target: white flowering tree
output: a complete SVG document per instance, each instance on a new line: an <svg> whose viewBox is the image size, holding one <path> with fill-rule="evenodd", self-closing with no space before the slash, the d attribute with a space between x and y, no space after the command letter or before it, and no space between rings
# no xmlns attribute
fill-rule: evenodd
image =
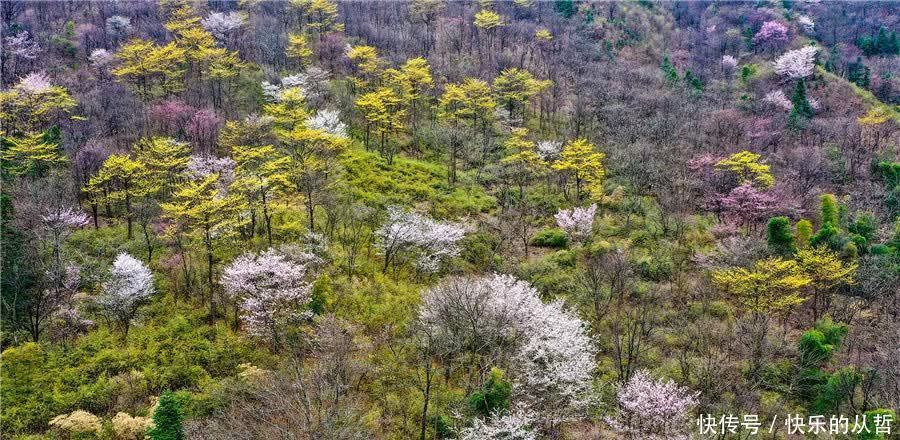
<svg viewBox="0 0 900 440"><path fill-rule="evenodd" d="M222 40L231 32L242 26L246 20L242 13L233 11L228 13L216 12L211 13L205 18L201 20L201 25L217 39Z"/></svg>
<svg viewBox="0 0 900 440"><path fill-rule="evenodd" d="M103 291L96 301L106 316L117 321L122 325L125 335L129 332L131 322L135 316L139 307L155 292L152 273L144 263L136 259L126 252L122 252L115 259L107 281L103 284Z"/></svg>
<svg viewBox="0 0 900 440"><path fill-rule="evenodd" d="M595 368L595 348L586 330L586 324L571 312L563 310L563 304L558 301L538 306L526 324L525 341L516 354L514 364L518 371L519 393L539 415L545 431L554 432L560 423L577 418L593 403L592 386L592 374Z"/></svg>
<svg viewBox="0 0 900 440"><path fill-rule="evenodd" d="M425 292L418 322L433 334L442 357L455 358L460 362L474 362L475 370L486 371L490 366L499 365L509 369L514 382L513 397L535 411L535 426L548 433L556 432L561 422L578 418L592 401L592 375L596 350L587 334L584 322L563 308L560 302L545 304L532 286L511 276L494 274L478 277L454 277Z"/></svg>
<svg viewBox="0 0 900 440"><path fill-rule="evenodd" d="M794 106L781 89L775 89L766 94L762 101L770 104L775 107L783 110L790 111Z"/></svg>
<svg viewBox="0 0 900 440"><path fill-rule="evenodd" d="M579 240L583 240L591 236L593 222L597 207L595 203L586 208L578 207L566 210L561 210L554 216L558 226L566 232L572 239Z"/></svg>
<svg viewBox="0 0 900 440"><path fill-rule="evenodd" d="M346 139L348 137L346 124L343 123L340 118L340 113L336 110L326 110L319 110L315 115L308 119L306 123L307 127L313 130L320 130L337 137Z"/></svg>
<svg viewBox="0 0 900 440"><path fill-rule="evenodd" d="M537 440L537 434L533 428L534 418L532 414L523 408L519 408L514 411L501 413L496 413L486 420L479 418L474 419L472 426L463 429L459 432L461 440Z"/></svg>
<svg viewBox="0 0 900 440"><path fill-rule="evenodd" d="M617 391L617 400L620 410L619 418L606 420L613 429L625 436L650 440L689 439L690 417L697 404L698 393L695 393L670 381L654 380L646 370L639 370Z"/></svg>
<svg viewBox="0 0 900 440"><path fill-rule="evenodd" d="M246 253L238 257L224 269L222 283L227 293L237 305L245 328L249 334L271 342L275 349L280 348L280 338L283 330L286 325L308 317L310 312L305 309L311 298L311 285L307 280L307 266L301 258L291 258L278 250L270 249L259 254L253 253Z"/></svg>
<svg viewBox="0 0 900 440"><path fill-rule="evenodd" d="M773 63L776 72L780 75L795 79L800 79L812 75L815 64L815 57L819 48L812 46L808 46L800 49L791 50L778 57Z"/></svg>
<svg viewBox="0 0 900 440"><path fill-rule="evenodd" d="M537 153L546 161L553 161L559 158L562 151L563 144L561 141L547 140L537 142L536 147Z"/></svg>
<svg viewBox="0 0 900 440"><path fill-rule="evenodd" d="M459 223L437 221L413 212L406 212L396 207L390 207L388 211L388 219L376 232L379 242L379 246L385 258L382 272L385 273L398 256L402 254L412 254L415 259L414 263L417 268L424 272L434 272L438 270L443 262L458 255L460 250L459 241L465 236L465 228Z"/></svg>

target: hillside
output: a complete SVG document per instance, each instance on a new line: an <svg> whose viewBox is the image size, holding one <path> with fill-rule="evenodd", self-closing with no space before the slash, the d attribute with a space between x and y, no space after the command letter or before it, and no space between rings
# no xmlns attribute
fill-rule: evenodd
<svg viewBox="0 0 900 440"><path fill-rule="evenodd" d="M847 420L843 438L895 438L900 389L900 6L890 2L689 2L473 1L192 0L61 2L11 0L0 3L0 145L2 273L0 280L0 436L17 439L603 439L756 438L762 438L821 438Z"/></svg>

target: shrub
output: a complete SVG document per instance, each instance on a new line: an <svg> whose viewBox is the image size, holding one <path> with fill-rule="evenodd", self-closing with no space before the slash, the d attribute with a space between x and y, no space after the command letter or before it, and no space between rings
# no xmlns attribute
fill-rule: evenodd
<svg viewBox="0 0 900 440"><path fill-rule="evenodd" d="M568 238L566 233L562 230L558 228L548 228L540 231L533 236L530 243L535 246L559 248L566 247L568 244Z"/></svg>

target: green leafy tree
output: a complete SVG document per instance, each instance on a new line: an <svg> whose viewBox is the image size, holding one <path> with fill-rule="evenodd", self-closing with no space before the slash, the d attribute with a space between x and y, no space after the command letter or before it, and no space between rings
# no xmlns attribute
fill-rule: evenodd
<svg viewBox="0 0 900 440"><path fill-rule="evenodd" d="M582 190L586 190L595 200L603 196L603 183L605 176L605 171L603 163L606 154L595 151L594 145L584 139L576 139L566 144L561 152L560 159L552 164L553 168L570 174L574 180L576 200L580 201L582 196Z"/></svg>
<svg viewBox="0 0 900 440"><path fill-rule="evenodd" d="M127 225L127 237L130 241L133 237L134 205L138 199L148 194L148 188L146 187L147 171L143 163L137 161L126 155L118 154L113 154L106 159L97 174L89 180L89 187L103 187L107 202L122 203L125 211L125 218Z"/></svg>
<svg viewBox="0 0 900 440"><path fill-rule="evenodd" d="M794 244L794 237L791 228L791 221L786 217L774 217L769 220L767 227L767 236L769 248L777 254L784 256L788 256L793 253L795 249Z"/></svg>
<svg viewBox="0 0 900 440"><path fill-rule="evenodd" d="M790 125L797 128L802 127L804 123L814 115L813 109L807 97L805 83L804 79L800 78L797 82L791 99L792 105L792 109L789 117Z"/></svg>
<svg viewBox="0 0 900 440"><path fill-rule="evenodd" d="M719 161L715 165L716 170L726 170L735 174L740 184L751 183L761 188L770 188L774 183L774 179L769 165L760 162L762 155L744 150Z"/></svg>

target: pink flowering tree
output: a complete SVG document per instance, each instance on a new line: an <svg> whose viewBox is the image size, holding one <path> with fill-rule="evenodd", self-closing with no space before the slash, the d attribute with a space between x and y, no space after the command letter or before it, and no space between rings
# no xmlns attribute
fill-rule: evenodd
<svg viewBox="0 0 900 440"><path fill-rule="evenodd" d="M566 210L560 210L554 217L558 226L565 231L568 236L576 240L585 240L591 236L594 217L596 212L597 204L591 204L588 208L577 207Z"/></svg>
<svg viewBox="0 0 900 440"><path fill-rule="evenodd" d="M757 46L779 48L784 46L789 40L788 30L787 26L776 21L766 21L754 36L753 41Z"/></svg>
<svg viewBox="0 0 900 440"><path fill-rule="evenodd" d="M107 281L103 285L103 291L96 301L103 312L108 318L119 322L123 329L126 336L138 309L155 291L152 274L149 268L142 262L136 259L126 252L121 252L114 261Z"/></svg>
<svg viewBox="0 0 900 440"><path fill-rule="evenodd" d="M396 207L388 208L388 219L376 232L379 242L379 246L385 258L382 271L386 272L392 263L400 256L411 256L414 260L414 265L420 270L427 273L437 272L443 263L459 254L459 241L465 236L465 228L459 223L437 221L413 212L406 212Z"/></svg>
<svg viewBox="0 0 900 440"><path fill-rule="evenodd" d="M285 327L302 319L310 317L310 313L306 308L311 298L311 285L307 280L308 275L307 265L300 254L289 256L275 249L270 249L259 254L253 253L246 253L238 257L224 269L222 280L227 296L237 305L244 327L249 334L270 342L276 350L280 347L281 336Z"/></svg>
<svg viewBox="0 0 900 440"><path fill-rule="evenodd" d="M778 109L786 111L790 111L794 106L781 89L775 89L766 94L763 101Z"/></svg>
<svg viewBox="0 0 900 440"><path fill-rule="evenodd" d="M188 138L194 146L195 150L201 152L209 154L212 153L215 147L221 123L221 120L212 109L201 109L193 115L187 127L186 132Z"/></svg>
<svg viewBox="0 0 900 440"><path fill-rule="evenodd" d="M758 189L748 182L734 188L726 195L719 198L719 205L726 215L740 225L745 225L750 226L765 219L774 212L778 204L777 198L771 192Z"/></svg>
<svg viewBox="0 0 900 440"><path fill-rule="evenodd" d="M186 137L188 126L197 110L193 107L177 99L168 99L168 100L152 105L148 111L150 119L158 130L167 136L182 138Z"/></svg>
<svg viewBox="0 0 900 440"><path fill-rule="evenodd" d="M690 438L690 416L696 407L698 394L679 386L670 380L666 382L654 380L646 370L640 370L623 386L617 391L617 401L620 411L618 418L608 418L607 421L615 431L626 437L650 440L673 440Z"/></svg>

